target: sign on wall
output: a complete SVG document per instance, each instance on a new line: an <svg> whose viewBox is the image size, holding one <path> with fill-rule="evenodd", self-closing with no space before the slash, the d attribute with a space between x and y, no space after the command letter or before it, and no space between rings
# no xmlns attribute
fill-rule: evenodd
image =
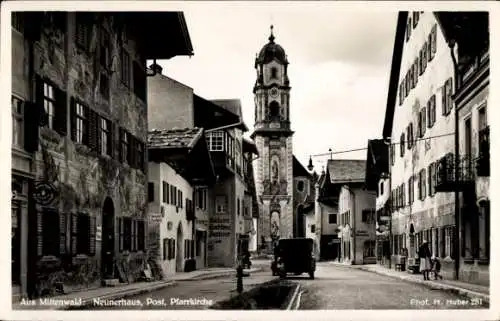
<svg viewBox="0 0 500 321"><path fill-rule="evenodd" d="M96 241L102 241L102 227L101 225L97 225L96 228L96 233L95 235Z"/></svg>
<svg viewBox="0 0 500 321"><path fill-rule="evenodd" d="M149 222L154 224L158 224L161 223L162 219L163 219L163 215L160 213L149 213L148 216Z"/></svg>

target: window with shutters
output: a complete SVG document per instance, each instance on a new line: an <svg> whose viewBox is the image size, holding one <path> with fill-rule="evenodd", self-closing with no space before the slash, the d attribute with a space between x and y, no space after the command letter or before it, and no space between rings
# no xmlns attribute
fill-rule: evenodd
<svg viewBox="0 0 500 321"><path fill-rule="evenodd" d="M409 16L406 28L406 41L410 41L409 40L411 36L412 26L412 18L410 17Z"/></svg>
<svg viewBox="0 0 500 321"><path fill-rule="evenodd" d="M125 86L130 87L130 57L128 53L125 49L126 48L122 48L121 53L121 80L122 82Z"/></svg>
<svg viewBox="0 0 500 321"><path fill-rule="evenodd" d="M405 207L407 203L406 202L406 190L405 183L402 183L401 187L402 201L402 207Z"/></svg>
<svg viewBox="0 0 500 321"><path fill-rule="evenodd" d="M100 33L100 64L105 70L109 70L111 66L110 65L111 56L110 49L110 37L108 31L103 28L101 28Z"/></svg>
<svg viewBox="0 0 500 321"><path fill-rule="evenodd" d="M168 260L170 259L169 254L169 240L168 238L164 238L163 241L163 261Z"/></svg>
<svg viewBox="0 0 500 321"><path fill-rule="evenodd" d="M121 129L120 133L121 153L121 160L123 163L127 163L130 164L129 149L130 148L129 143L129 133L122 129Z"/></svg>
<svg viewBox="0 0 500 321"><path fill-rule="evenodd" d="M49 128L54 129L55 107L56 103L55 90L53 86L47 83L44 83L43 86L44 104L44 108L46 115L47 122L46 124Z"/></svg>
<svg viewBox="0 0 500 321"><path fill-rule="evenodd" d="M76 142L82 144L83 144L87 143L88 139L87 135L88 131L88 123L87 114L88 114L86 106L85 106L80 103L76 103Z"/></svg>
<svg viewBox="0 0 500 321"><path fill-rule="evenodd" d="M77 237L76 242L77 254L86 254L86 255L90 253L90 241L91 243L90 234L90 216L85 213L79 213L77 216Z"/></svg>
<svg viewBox="0 0 500 321"><path fill-rule="evenodd" d="M76 15L76 24L75 33L76 43L79 48L84 50L87 51L89 50L90 40L90 36L92 25L91 27L90 21L85 14L80 13Z"/></svg>
<svg viewBox="0 0 500 321"><path fill-rule="evenodd" d="M392 143L390 145L390 150L391 156L390 154L391 161L391 165L394 165L395 161L395 145L396 144Z"/></svg>
<svg viewBox="0 0 500 321"><path fill-rule="evenodd" d="M411 85L410 71L409 70L406 74L405 78L406 84L406 94L404 95L408 96L412 88Z"/></svg>
<svg viewBox="0 0 500 321"><path fill-rule="evenodd" d="M403 83L400 83L399 88L399 105L401 106L403 104L404 98L403 87Z"/></svg>
<svg viewBox="0 0 500 321"><path fill-rule="evenodd" d="M427 103L427 126L428 128L432 128L435 122L436 116L436 107L435 109L436 102L436 98L433 94Z"/></svg>
<svg viewBox="0 0 500 321"><path fill-rule="evenodd" d="M109 99L110 88L109 85L109 78L106 74L102 73L100 75L100 92L103 98L107 99L105 100Z"/></svg>
<svg viewBox="0 0 500 321"><path fill-rule="evenodd" d="M146 238L145 231L145 221L143 220L138 220L137 223L137 250L140 251L145 251L145 236Z"/></svg>
<svg viewBox="0 0 500 321"><path fill-rule="evenodd" d="M174 205L178 204L176 203L177 195L177 190L175 186L171 185L170 188L170 202L171 200L170 204Z"/></svg>
<svg viewBox="0 0 500 321"><path fill-rule="evenodd" d="M241 199L237 198L237 214L239 217L240 213L240 200Z"/></svg>
<svg viewBox="0 0 500 321"><path fill-rule="evenodd" d="M152 182L148 182L148 201L150 202L154 202L154 183Z"/></svg>
<svg viewBox="0 0 500 321"><path fill-rule="evenodd" d="M18 147L22 148L24 146L24 142L23 138L24 134L24 127L23 123L24 119L24 101L14 96L13 95L11 99L12 117L12 146Z"/></svg>
<svg viewBox="0 0 500 321"><path fill-rule="evenodd" d="M403 157L405 152L405 135L406 134L402 133L400 139L400 157Z"/></svg>
<svg viewBox="0 0 500 321"><path fill-rule="evenodd" d="M183 199L183 193L180 189L178 192L178 207L180 208L184 208Z"/></svg>
<svg viewBox="0 0 500 321"><path fill-rule="evenodd" d="M412 148L414 144L413 127L413 123L410 123L407 128L407 137L408 141L407 148L410 149Z"/></svg>
<svg viewBox="0 0 500 321"><path fill-rule="evenodd" d="M100 150L102 155L107 155L112 156L112 140L111 121L101 117L100 120L101 124L100 125Z"/></svg>
<svg viewBox="0 0 500 321"><path fill-rule="evenodd" d="M418 68L419 76L421 76L422 75L424 71L423 64L423 49L424 48L420 49L418 59Z"/></svg>
<svg viewBox="0 0 500 321"><path fill-rule="evenodd" d="M66 232L61 230L61 225L66 226L60 223L66 221L60 219L66 216L60 216L58 212L50 210L46 210L38 214L41 215L41 224L38 224L38 229L41 234L41 241L39 244L41 243L42 251L41 256L58 256L61 252L61 232Z"/></svg>
<svg viewBox="0 0 500 321"><path fill-rule="evenodd" d="M422 200L425 200L427 192L426 193L427 183L426 169L425 168L421 170L422 184L421 182L422 194Z"/></svg>
<svg viewBox="0 0 500 321"><path fill-rule="evenodd" d="M424 137L426 132L427 124L427 109L426 107L422 107L421 111L420 111L422 127L421 128L421 137Z"/></svg>
<svg viewBox="0 0 500 321"><path fill-rule="evenodd" d="M428 190L428 194L429 196L433 196L435 193L435 183L436 179L435 174L435 163L431 163L428 167L427 174L428 172L428 179L427 177L429 187Z"/></svg>
<svg viewBox="0 0 500 321"><path fill-rule="evenodd" d="M452 78L448 78L443 86L442 91L442 114L445 116L449 115L451 112L453 104L452 97Z"/></svg>
<svg viewBox="0 0 500 321"><path fill-rule="evenodd" d="M418 65L419 61L419 58L417 57L414 62L413 67L414 73L413 71L415 86L415 88L418 83L419 75L419 69Z"/></svg>
<svg viewBox="0 0 500 321"><path fill-rule="evenodd" d="M123 251L132 251L132 224L132 219L124 216L123 221Z"/></svg>
<svg viewBox="0 0 500 321"><path fill-rule="evenodd" d="M162 181L162 201L165 203L167 203L168 193L168 184L164 181Z"/></svg>
<svg viewBox="0 0 500 321"><path fill-rule="evenodd" d="M225 213L226 211L226 197L224 196L217 196L216 199L216 213Z"/></svg>
<svg viewBox="0 0 500 321"><path fill-rule="evenodd" d="M428 42L426 42L423 44L422 53L422 75L425 71L427 66L428 58Z"/></svg>

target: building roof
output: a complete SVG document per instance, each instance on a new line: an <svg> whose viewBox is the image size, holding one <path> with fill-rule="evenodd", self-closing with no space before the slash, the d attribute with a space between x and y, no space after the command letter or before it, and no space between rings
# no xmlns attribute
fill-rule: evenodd
<svg viewBox="0 0 500 321"><path fill-rule="evenodd" d="M327 168L330 178L330 182L336 184L340 183L357 182L364 182L365 178L366 160L356 160L330 159L327 164Z"/></svg>
<svg viewBox="0 0 500 321"><path fill-rule="evenodd" d="M273 26L271 26L271 33L268 39L269 41L260 51L255 61L255 65L260 64L265 64L275 60L283 64L288 64L287 56L284 49L278 44L274 42L275 38L273 31Z"/></svg>
<svg viewBox="0 0 500 321"><path fill-rule="evenodd" d="M305 177L311 177L311 175L305 168L298 160L295 156L294 154L293 156L293 168L292 172L294 177L304 176Z"/></svg>
<svg viewBox="0 0 500 321"><path fill-rule="evenodd" d="M158 130L154 129L148 132L148 149L173 149L186 148L188 149L193 148L196 143L203 134L203 128L193 128L175 129L167 130Z"/></svg>
<svg viewBox="0 0 500 321"><path fill-rule="evenodd" d="M244 124L243 119L241 100L239 99L215 99L213 100L209 100L213 103L219 106L237 116L238 116L240 122L243 126L245 131L249 131L246 125Z"/></svg>
<svg viewBox="0 0 500 321"><path fill-rule="evenodd" d="M256 155L259 155L257 148L254 141L246 137L243 137L243 152L248 152L252 153Z"/></svg>

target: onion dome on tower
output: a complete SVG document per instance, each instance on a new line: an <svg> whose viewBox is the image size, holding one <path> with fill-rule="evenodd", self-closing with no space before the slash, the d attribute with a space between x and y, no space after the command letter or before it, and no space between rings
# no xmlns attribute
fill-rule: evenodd
<svg viewBox="0 0 500 321"><path fill-rule="evenodd" d="M288 65L287 56L284 49L278 44L274 42L275 38L273 32L273 27L271 24L271 32L269 38L269 42L265 45L263 47L260 51L256 58L255 62L255 66L259 65L266 64L274 60L276 60L284 65Z"/></svg>

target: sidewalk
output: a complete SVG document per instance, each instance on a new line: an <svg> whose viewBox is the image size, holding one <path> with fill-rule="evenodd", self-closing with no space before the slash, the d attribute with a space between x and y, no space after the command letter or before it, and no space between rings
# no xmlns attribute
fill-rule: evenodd
<svg viewBox="0 0 500 321"><path fill-rule="evenodd" d="M167 280L147 282L140 282L129 284L119 285L115 287L102 287L86 291L79 291L57 296L44 298L33 300L33 305L17 302L12 304L12 310L69 310L72 306L81 308L92 304L94 299L108 300L119 299L155 291L175 284L180 281L197 280L201 280L220 277L233 274L236 275L235 268L207 268L209 269L198 270L190 272L180 272L165 278ZM260 271L260 268L253 268L249 269L245 269L244 272L251 273Z"/></svg>
<svg viewBox="0 0 500 321"><path fill-rule="evenodd" d="M421 284L433 289L447 291L467 297L471 299L481 299L485 302L489 302L489 287L481 285L468 283L454 280L434 280L424 281L422 276L418 274L411 274L406 271L402 272L387 268L378 264L357 265L353 265L337 262L329 261L328 264L342 266L362 270L400 279L408 282Z"/></svg>

